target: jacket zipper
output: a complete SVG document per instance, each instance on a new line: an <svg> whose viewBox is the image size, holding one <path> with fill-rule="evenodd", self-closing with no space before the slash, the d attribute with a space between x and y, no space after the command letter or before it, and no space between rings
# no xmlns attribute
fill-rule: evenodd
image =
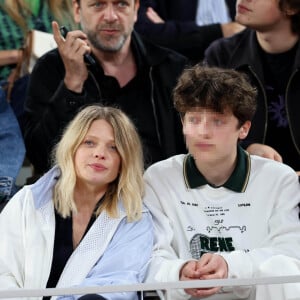
<svg viewBox="0 0 300 300"><path fill-rule="evenodd" d="M263 144L265 144L266 137L268 124L268 115L267 98L266 93L262 83L259 78L250 65L248 65L248 68L253 75L256 79L260 87L263 94L265 107L265 120L264 129L263 140Z"/></svg>
<svg viewBox="0 0 300 300"><path fill-rule="evenodd" d="M285 97L286 115L288 120L289 128L293 143L299 155L300 155L300 151L295 141L295 140L292 129L290 119L288 112L289 111L288 108L288 91L290 87L291 83L292 80L295 75L298 71L296 68L292 74L289 79L286 89L285 93Z"/></svg>
<svg viewBox="0 0 300 300"><path fill-rule="evenodd" d="M294 71L290 77L289 79L285 93L285 99L286 113L288 121L290 133L292 138L292 141L299 155L300 155L300 150L297 145L292 131L290 120L288 112L288 100L287 102L288 96L288 91L292 80L298 70L294 70ZM265 90L260 80L257 75L254 71L251 66L248 66L248 67L250 71L256 79L263 93L265 106L265 116L266 120L264 128L263 145L265 142L267 129L268 113L267 102L267 98Z"/></svg>
<svg viewBox="0 0 300 300"><path fill-rule="evenodd" d="M160 147L162 147L161 138L161 136L159 130L158 123L158 119L156 111L156 108L154 100L154 85L152 73L153 71L153 67L151 66L149 71L149 75L151 86L151 94L150 92L151 101L153 112L155 123L155 127L158 139L158 140Z"/></svg>
<svg viewBox="0 0 300 300"><path fill-rule="evenodd" d="M100 87L92 71L88 70L88 73L89 75L92 79L96 87L98 92L100 102L102 99L102 95Z"/></svg>

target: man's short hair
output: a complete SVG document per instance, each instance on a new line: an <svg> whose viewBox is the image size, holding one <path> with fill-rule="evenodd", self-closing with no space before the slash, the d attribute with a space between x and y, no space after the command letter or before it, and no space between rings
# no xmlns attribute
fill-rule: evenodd
<svg viewBox="0 0 300 300"><path fill-rule="evenodd" d="M247 121L251 121L254 115L256 108L256 101L257 91L249 82L245 74L231 69L224 69L216 67L210 67L199 64L195 65L195 66L185 69L179 79L174 91L174 106L183 118L185 113L196 108L206 108L221 113L225 112L227 110L231 110L233 114L239 121L239 125L243 124Z"/></svg>

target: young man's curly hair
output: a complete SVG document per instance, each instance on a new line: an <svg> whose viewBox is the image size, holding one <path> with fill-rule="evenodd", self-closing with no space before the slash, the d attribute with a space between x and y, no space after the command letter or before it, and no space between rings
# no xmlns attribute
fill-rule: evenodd
<svg viewBox="0 0 300 300"><path fill-rule="evenodd" d="M182 118L185 113L196 108L207 108L217 112L223 113L227 110L231 110L233 114L239 121L239 126L249 120L251 121L254 115L256 108L256 99L257 93L255 88L251 86L247 78L243 73L230 69L224 69L216 67L209 67L198 64L190 68L185 69L179 79L174 91L174 105L176 109L181 115Z"/></svg>

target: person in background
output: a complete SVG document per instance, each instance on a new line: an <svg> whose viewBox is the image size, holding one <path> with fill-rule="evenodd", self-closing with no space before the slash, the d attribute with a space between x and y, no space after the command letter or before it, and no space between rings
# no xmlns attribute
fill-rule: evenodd
<svg viewBox="0 0 300 300"><path fill-rule="evenodd" d="M0 162L2 178L9 178L8 181L2 182L1 187L9 194L4 198L7 200L12 196L16 189L14 184L18 172L23 164L24 158L24 143L20 135L20 131L24 121L24 102L29 76L29 74L20 79L19 66L25 59L26 54L31 50L23 48L29 30L34 29L46 32L52 32L51 21L58 20L69 26L75 26L72 16L71 4L69 0L51 0L47 1L33 0L0 0L0 75L1 97L1 106L6 108L1 111L1 124L5 119L5 123L1 128L0 148L4 150L1 153L7 153L7 155L1 155ZM7 138L13 138L14 142L8 143ZM15 149L8 150L13 144ZM4 104L5 98L10 104ZM8 202L4 200L3 205Z"/></svg>
<svg viewBox="0 0 300 300"><path fill-rule="evenodd" d="M249 135L244 141L243 146L249 153L265 157L286 163L299 173L300 169L300 112L299 100L300 94L299 88L300 82L300 44L299 40L300 32L300 0L259 0L253 1L237 0L237 8L236 21L248 28L246 30L230 38L215 41L206 51L205 60L208 65L235 69L247 74L251 83L258 89L258 106Z"/></svg>
<svg viewBox="0 0 300 300"><path fill-rule="evenodd" d="M139 137L131 120L121 111L115 108L92 105L80 111L67 127L55 149L54 167L34 184L23 187L9 202L1 213L0 222L0 231L2 243L0 250L0 289L22 288L27 289L40 289L40 288L98 286L139 283L143 280L151 255L153 244L153 227L151 215L141 202L144 191L142 150ZM128 299L137 299L137 294L132 292L85 296L84 299L105 299L109 300ZM80 299L79 296L61 296L61 299Z"/></svg>
<svg viewBox="0 0 300 300"><path fill-rule="evenodd" d="M8 0L0 0L0 23L1 27L0 38L0 84L5 89L7 97L22 129L24 124L24 104L29 78L30 71L28 66L30 57L32 50L31 46L32 42L29 41L29 31L33 29L49 33L53 32L51 25L52 20L58 20L64 24L69 26L75 28L72 16L71 3L67 0L49 0L45 1L35 0L18 0L14 1Z"/></svg>
<svg viewBox="0 0 300 300"><path fill-rule="evenodd" d="M140 1L136 0L117 1L109 0L91 2L87 0L72 0L75 21L81 25L82 30L69 31L65 38L59 33L59 26L57 22L53 22L54 39L59 47L40 58L36 64L31 76L25 107L26 121L24 132L25 143L28 157L34 166L37 173L43 173L49 169L49 154L66 123L75 115L79 108L84 105L96 102L111 106L118 106L133 120L142 140L145 162L145 166L185 150L184 142L180 132L181 125L179 116L173 107L172 98L172 90L179 76L187 62L186 58L174 52L143 41L133 29ZM86 62L87 54L90 60Z"/></svg>
<svg viewBox="0 0 300 300"><path fill-rule="evenodd" d="M24 160L25 154L25 147L22 135L16 118L11 108L6 99L5 91L0 87L0 154L1 152L0 161L0 212L8 201L15 193L17 191L16 180Z"/></svg>
<svg viewBox="0 0 300 300"><path fill-rule="evenodd" d="M0 80L5 80L9 81L13 76L12 72L19 61L22 57L22 48L28 30L34 29L46 32L52 32L51 20L56 20L70 26L74 24L72 16L72 9L70 1L66 0L49 0L45 1L35 0L0 0L0 23L1 27L0 36Z"/></svg>
<svg viewBox="0 0 300 300"><path fill-rule="evenodd" d="M188 3L183 0L140 0L140 6L138 18L135 28L139 33L157 44L173 49L181 53L190 59L194 63L201 61L204 56L204 52L211 42L219 38L230 36L244 29L244 26L232 21L235 14L235 0L190 0Z"/></svg>
<svg viewBox="0 0 300 300"><path fill-rule="evenodd" d="M265 275L294 275L300 272L300 223L298 218L300 197L300 187L296 173L287 165L247 153L239 144L239 141L245 139L249 131L256 106L256 91L248 81L245 75L235 70L205 67L199 64L185 70L179 79L174 91L174 105L181 115L185 140L189 153L175 156L150 166L145 173L146 190L144 201L152 214L155 228L155 243L147 281L169 282L180 280L239 278L238 279L261 277ZM171 295L172 300L207 297L218 293L218 299L255 299L256 289L249 287L238 286L234 287L217 287L180 290L174 290ZM278 298L267 297L267 289L259 299L279 299L287 289L294 288L288 285L283 287L283 293L278 293ZM281 264L285 270L272 270L272 262L277 266ZM258 291L262 295L262 289L258 287Z"/></svg>

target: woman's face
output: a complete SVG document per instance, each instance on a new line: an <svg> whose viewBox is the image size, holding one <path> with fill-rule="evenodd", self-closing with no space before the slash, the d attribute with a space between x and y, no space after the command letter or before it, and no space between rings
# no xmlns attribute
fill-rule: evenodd
<svg viewBox="0 0 300 300"><path fill-rule="evenodd" d="M117 178L121 165L121 159L115 144L115 138L112 126L106 120L95 120L91 125L86 135L76 151L74 160L77 179L77 182L85 186L91 186L102 189L106 187Z"/></svg>

